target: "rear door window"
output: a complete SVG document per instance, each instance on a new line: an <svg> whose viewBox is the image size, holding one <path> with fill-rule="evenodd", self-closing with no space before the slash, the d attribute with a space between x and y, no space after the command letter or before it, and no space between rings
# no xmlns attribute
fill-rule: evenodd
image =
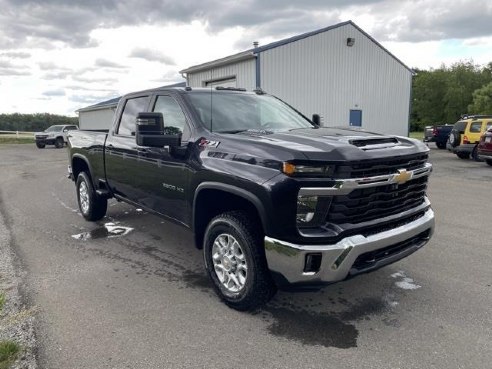
<svg viewBox="0 0 492 369"><path fill-rule="evenodd" d="M481 131L482 123L481 121L479 122L475 122L471 123L469 131L471 132L469 133L480 133Z"/></svg>
<svg viewBox="0 0 492 369"><path fill-rule="evenodd" d="M138 113L147 111L148 106L150 98L149 96L144 96L140 97L132 98L126 101L125 105L120 122L117 132L118 135L130 136L135 134L136 126L136 118Z"/></svg>

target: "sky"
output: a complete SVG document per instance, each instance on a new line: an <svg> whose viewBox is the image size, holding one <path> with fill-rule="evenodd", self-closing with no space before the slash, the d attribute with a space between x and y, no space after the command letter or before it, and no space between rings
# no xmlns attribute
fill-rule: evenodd
<svg viewBox="0 0 492 369"><path fill-rule="evenodd" d="M428 69L467 60L483 66L492 61L492 0L486 0L195 0L0 0L0 113L31 113L44 112L74 116L77 109L130 92L184 81L178 72L188 67L230 55L251 48L254 40L262 45L291 36L351 20L368 33L410 68Z"/></svg>

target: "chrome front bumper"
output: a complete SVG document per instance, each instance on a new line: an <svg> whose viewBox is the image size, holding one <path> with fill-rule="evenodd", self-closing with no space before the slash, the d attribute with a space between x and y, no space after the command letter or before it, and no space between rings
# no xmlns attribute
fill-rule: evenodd
<svg viewBox="0 0 492 369"><path fill-rule="evenodd" d="M433 232L435 224L433 211L429 208L421 217L402 226L369 236L355 235L345 238L335 244L321 245L302 245L294 244L268 237L264 239L265 249L268 266L277 280L280 274L282 282L290 284L305 284L330 283L343 280L353 275L370 271L391 263L409 255L427 243ZM359 256L366 253L386 248L412 240L422 234L426 235L401 251L393 253L387 257L383 258L367 269L357 270L353 268L354 263ZM320 269L316 272L304 272L306 255L312 253L316 253L322 256Z"/></svg>

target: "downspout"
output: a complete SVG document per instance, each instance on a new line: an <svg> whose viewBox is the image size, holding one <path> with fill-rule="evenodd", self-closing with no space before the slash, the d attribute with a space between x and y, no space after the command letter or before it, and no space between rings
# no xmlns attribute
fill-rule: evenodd
<svg viewBox="0 0 492 369"><path fill-rule="evenodd" d="M260 52L258 48L259 44L258 41L254 41L253 44L254 50L253 48L253 53L254 53L256 57L255 64L256 84L256 88L257 90L261 90L261 73L260 56Z"/></svg>
<svg viewBox="0 0 492 369"><path fill-rule="evenodd" d="M256 56L256 89L261 89L261 78L260 59L260 53L257 53Z"/></svg>

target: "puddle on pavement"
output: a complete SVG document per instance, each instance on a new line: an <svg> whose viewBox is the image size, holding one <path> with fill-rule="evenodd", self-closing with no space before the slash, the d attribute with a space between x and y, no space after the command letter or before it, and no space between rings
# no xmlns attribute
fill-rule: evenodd
<svg viewBox="0 0 492 369"><path fill-rule="evenodd" d="M210 292L213 286L211 280L205 272L201 273L194 272L190 271L185 271L182 275L182 281L184 281L187 287L199 288L204 292Z"/></svg>
<svg viewBox="0 0 492 369"><path fill-rule="evenodd" d="M72 238L83 241L88 240L98 239L105 238L112 238L124 236L131 232L133 228L122 226L115 223L105 223L103 227L97 228L90 231L77 234L72 236Z"/></svg>
<svg viewBox="0 0 492 369"><path fill-rule="evenodd" d="M374 298L366 298L354 304L348 303L345 304L349 309L339 312L315 312L284 307L268 306L260 311L270 313L271 319L265 313L261 316L267 321L271 322L267 329L272 335L300 342L305 345L317 345L327 347L333 347L345 349L350 348L357 347L357 340L359 332L355 326L354 322L362 320L370 320L370 316L384 313L389 311L387 305L383 300Z"/></svg>

